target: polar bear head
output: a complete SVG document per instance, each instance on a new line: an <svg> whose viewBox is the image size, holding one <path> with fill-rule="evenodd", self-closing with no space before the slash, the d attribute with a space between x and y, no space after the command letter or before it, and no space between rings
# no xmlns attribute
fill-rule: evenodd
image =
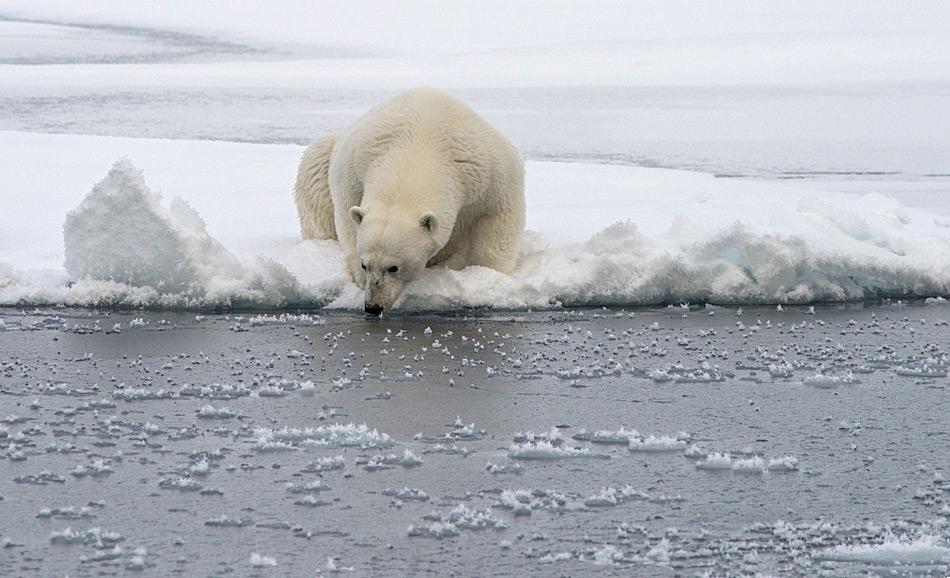
<svg viewBox="0 0 950 578"><path fill-rule="evenodd" d="M418 212L407 209L394 212L391 208L371 210L354 205L348 213L357 226L356 253L362 272L365 312L375 316L393 307L407 285L419 276L430 259L437 253L441 246L438 240L439 221L434 213L427 211Z"/></svg>

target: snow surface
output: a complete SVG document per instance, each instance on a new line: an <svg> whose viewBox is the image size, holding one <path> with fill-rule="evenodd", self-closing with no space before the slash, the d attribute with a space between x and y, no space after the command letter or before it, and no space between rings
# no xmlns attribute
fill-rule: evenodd
<svg viewBox="0 0 950 578"><path fill-rule="evenodd" d="M630 305L676 302L771 303L854 300L884 296L931 296L950 293L950 216L908 207L883 194L830 193L781 183L721 178L685 171L578 163L528 162L528 227L517 269L511 276L475 266L463 271L430 269L408 289L400 307L406 310L438 310L462 307L533 308L611 304ZM8 191L26 201L0 213L0 304L120 305L160 307L261 306L360 307L362 294L345 273L338 242L299 241L289 188L300 147L2 133L0 171L9 176ZM54 157L78 170L44 170ZM118 160L104 176L94 173L124 154L133 160ZM176 195L167 206L155 189ZM99 180L90 192L79 182L90 178Z"/></svg>

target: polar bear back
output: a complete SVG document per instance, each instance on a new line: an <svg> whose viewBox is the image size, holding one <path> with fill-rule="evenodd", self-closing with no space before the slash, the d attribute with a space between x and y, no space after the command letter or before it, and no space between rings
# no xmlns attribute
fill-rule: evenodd
<svg viewBox="0 0 950 578"><path fill-rule="evenodd" d="M506 211L523 214L523 162L517 150L508 139L465 104L438 90L427 88L419 88L404 93L373 108L355 122L339 136L331 161L330 188L344 206L361 205L363 188L369 172L393 155L394 151L413 143L424 142L438 149L445 160L450 161L451 176L459 185L459 211L495 212Z"/></svg>

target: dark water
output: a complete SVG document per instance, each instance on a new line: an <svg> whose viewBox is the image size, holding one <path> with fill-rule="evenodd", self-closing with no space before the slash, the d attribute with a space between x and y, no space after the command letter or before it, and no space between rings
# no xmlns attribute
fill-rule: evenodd
<svg viewBox="0 0 950 578"><path fill-rule="evenodd" d="M4 310L0 339L0 555L5 576L121 574L140 570L147 575L315 575L326 571L328 556L357 575L742 575L760 573L804 576L907 572L946 575L950 483L944 481L950 464L947 377L950 307L884 305L863 307L715 310L598 310L457 317L395 317L378 320L331 313L280 321L246 316ZM882 543L893 536L932 539L935 548L914 567L832 561L835 546ZM626 444L593 443L581 431L638 429L633 442L664 435L671 451L631 451ZM725 452L749 466L717 471L701 470L683 447L696 445L700 453ZM517 459L530 444L532 431L571 459ZM793 471L767 470L771 458L795 457ZM252 554L272 557L277 566L252 566ZM331 425L353 423L378 433ZM209 418L204 406L227 410Z"/></svg>

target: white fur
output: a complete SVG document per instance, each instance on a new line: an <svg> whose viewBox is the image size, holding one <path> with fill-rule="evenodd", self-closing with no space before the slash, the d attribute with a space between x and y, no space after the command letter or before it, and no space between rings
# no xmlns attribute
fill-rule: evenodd
<svg viewBox="0 0 950 578"><path fill-rule="evenodd" d="M456 269L479 264L508 274L514 269L525 218L523 162L517 150L506 138L463 103L439 91L424 88L408 91L370 110L342 133L318 140L306 150L301 161L295 193L303 238L340 238L347 266L355 282L364 288L367 307L389 309L405 288L425 267L441 265Z"/></svg>

